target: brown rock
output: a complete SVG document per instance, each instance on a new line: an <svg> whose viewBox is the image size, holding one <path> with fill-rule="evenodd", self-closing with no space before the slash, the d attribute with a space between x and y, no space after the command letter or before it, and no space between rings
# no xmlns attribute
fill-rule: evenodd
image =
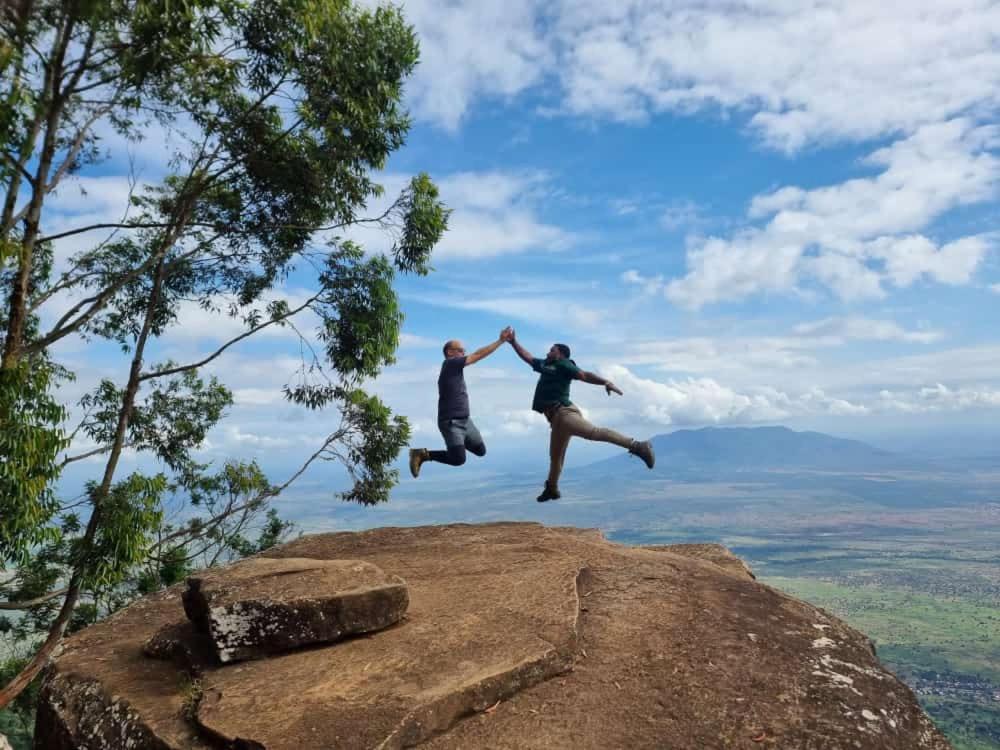
<svg viewBox="0 0 1000 750"><path fill-rule="evenodd" d="M256 557L226 567L209 569L187 579L188 588L183 595L184 609L196 630L209 635L221 663L258 658L302 646L333 642L348 636L380 630L398 622L408 607L408 596L405 582L397 576L386 575L381 569L369 562L355 560L275 559ZM185 641L166 636L159 650L173 648L175 660Z"/></svg>
<svg viewBox="0 0 1000 750"><path fill-rule="evenodd" d="M206 667L195 703L171 664L142 656L142 647L154 633L177 618L177 590L147 598L69 639L47 682L39 721L43 736L68 738L55 750L109 750L118 746L89 742L108 705L128 706L131 727L154 736L133 747L181 750L210 747L312 750L423 746L437 750L541 748L590 749L794 748L798 750L944 750L951 747L921 710L911 691L878 663L863 635L819 610L696 556L610 544L597 536L527 523L395 529L305 537L267 554L276 558L348 558L368 561L407 580L411 602L405 623L361 638L238 665Z"/></svg>
<svg viewBox="0 0 1000 750"><path fill-rule="evenodd" d="M721 544L708 543L688 543L684 544L662 545L649 545L642 548L668 552L709 562L735 575L755 580L755 576L747 564Z"/></svg>
<svg viewBox="0 0 1000 750"><path fill-rule="evenodd" d="M144 645L143 650L146 655L152 658L171 661L180 669L192 676L199 677L209 665L214 665L217 661L215 647L209 635L199 632L191 621L181 621L168 624L159 629Z"/></svg>

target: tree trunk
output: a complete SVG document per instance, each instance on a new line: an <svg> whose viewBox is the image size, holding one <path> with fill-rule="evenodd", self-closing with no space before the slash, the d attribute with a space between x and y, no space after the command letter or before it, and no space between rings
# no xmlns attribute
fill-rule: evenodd
<svg viewBox="0 0 1000 750"><path fill-rule="evenodd" d="M81 545L83 561L87 558L87 550L95 537L101 522L101 501L108 495L125 441L129 422L140 383L142 359L161 291L166 257L164 252L156 268L153 286L140 335L137 339L128 382L123 398L114 440L101 484L93 496L93 507ZM25 668L6 686L0 692L0 711L20 694L45 667L62 639L79 597L86 571L84 563L78 560L74 568L61 609L49 632L45 642Z"/></svg>
<svg viewBox="0 0 1000 750"><path fill-rule="evenodd" d="M57 146L57 139L63 107L63 102L59 94L58 86L69 41L75 21L73 15L68 15L54 45L53 58L46 67L46 91L42 99L42 106L48 109L45 119L45 134L32 189L32 196L25 219L25 231L20 243L17 274L9 303L8 325L0 365L0 369L10 369L16 366L20 360L27 314L29 287L36 241L39 235L39 227L42 207L48 186L48 181ZM16 187L20 182L15 174L7 201L16 200ZM2 239L7 240L6 233Z"/></svg>

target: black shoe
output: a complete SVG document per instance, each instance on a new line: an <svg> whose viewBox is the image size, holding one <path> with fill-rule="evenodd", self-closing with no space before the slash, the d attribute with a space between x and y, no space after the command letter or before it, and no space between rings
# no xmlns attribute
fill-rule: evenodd
<svg viewBox="0 0 1000 750"><path fill-rule="evenodd" d="M655 462L655 457L652 445L650 441L634 441L632 445L629 449L629 453L638 456L646 464L649 469L653 469Z"/></svg>
<svg viewBox="0 0 1000 750"><path fill-rule="evenodd" d="M552 489L547 481L546 481L543 491L536 499L539 502L546 502L546 501L559 499L561 495L558 489Z"/></svg>

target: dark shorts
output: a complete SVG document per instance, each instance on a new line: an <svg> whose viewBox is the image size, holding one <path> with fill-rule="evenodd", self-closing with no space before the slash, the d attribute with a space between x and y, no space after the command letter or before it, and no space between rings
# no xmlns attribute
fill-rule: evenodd
<svg viewBox="0 0 1000 750"><path fill-rule="evenodd" d="M438 421L439 428L447 447L463 447L475 454L485 447L483 439L478 429L471 418L454 418L452 419L442 419Z"/></svg>

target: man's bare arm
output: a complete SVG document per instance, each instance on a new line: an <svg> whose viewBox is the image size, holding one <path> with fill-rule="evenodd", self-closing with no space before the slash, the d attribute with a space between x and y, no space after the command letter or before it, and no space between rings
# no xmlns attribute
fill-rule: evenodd
<svg viewBox="0 0 1000 750"><path fill-rule="evenodd" d="M601 377L593 373L581 370L577 375L577 379L587 383L605 387L607 393L610 396L612 392L623 395L623 392L615 385L611 381Z"/></svg>
<svg viewBox="0 0 1000 750"><path fill-rule="evenodd" d="M513 329L510 330L510 336L508 340L520 358L529 365L532 365L534 357L522 346L517 342L515 333Z"/></svg>
<svg viewBox="0 0 1000 750"><path fill-rule="evenodd" d="M502 335L497 340L487 345L482 347L471 354L467 355L465 362L465 366L469 366L483 359L491 354L499 348L505 340Z"/></svg>

